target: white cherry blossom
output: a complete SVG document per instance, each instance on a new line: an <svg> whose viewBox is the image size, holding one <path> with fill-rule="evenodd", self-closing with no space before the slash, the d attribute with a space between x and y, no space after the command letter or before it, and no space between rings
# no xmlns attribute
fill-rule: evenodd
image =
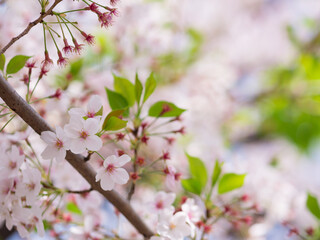
<svg viewBox="0 0 320 240"><path fill-rule="evenodd" d="M31 208L16 208L13 210L13 214L15 219L15 224L20 236L24 238L31 239L29 231L33 231L35 226L39 235L39 236L43 237L45 233L44 227L42 219L42 209L38 206L35 205Z"/></svg>
<svg viewBox="0 0 320 240"><path fill-rule="evenodd" d="M99 129L99 121L96 119L90 118L86 120L80 117L71 118L70 123L66 125L64 129L67 135L70 139L70 149L73 153L78 154L82 153L86 151L86 149L92 151L98 151L102 146L102 142L100 138L96 134Z"/></svg>
<svg viewBox="0 0 320 240"><path fill-rule="evenodd" d="M177 173L178 175L176 168L173 166L171 165L167 167L168 173L166 175L165 183L167 187L170 191L177 191L178 185L180 184L179 177L177 177Z"/></svg>
<svg viewBox="0 0 320 240"><path fill-rule="evenodd" d="M157 231L160 235L162 237L166 237L170 239L171 240L182 240L187 236L191 235L191 228L189 224L187 222L187 215L183 212L178 212L173 215L173 211L168 209L167 209L161 213L159 219L159 221L157 227Z"/></svg>
<svg viewBox="0 0 320 240"><path fill-rule="evenodd" d="M203 217L203 213L198 205L195 204L195 200L190 198L188 199L187 199L185 203L181 206L182 211L185 212L191 222L195 223L199 221L200 221L201 217L202 215Z"/></svg>
<svg viewBox="0 0 320 240"><path fill-rule="evenodd" d="M10 193L14 185L14 179L12 178L7 178L0 181L0 201L1 201L5 202L10 195Z"/></svg>
<svg viewBox="0 0 320 240"><path fill-rule="evenodd" d="M113 189L115 184L126 184L129 179L129 175L125 169L121 168L124 165L130 161L130 157L128 155L124 154L118 158L114 155L110 156L104 160L103 167L97 170L96 181L100 181L101 187L106 191L111 190Z"/></svg>
<svg viewBox="0 0 320 240"><path fill-rule="evenodd" d="M60 162L64 160L66 156L66 152L69 148L70 144L70 140L69 139L66 135L62 128L58 126L56 129L56 133L55 133L51 131L45 131L41 133L41 139L45 142L47 143L47 147L44 150L41 155L43 159L54 159L59 162Z"/></svg>
<svg viewBox="0 0 320 240"><path fill-rule="evenodd" d="M13 221L11 214L11 211L7 204L8 202L3 201L1 202L0 203L0 222L2 222L4 221L8 230L11 230L14 224Z"/></svg>
<svg viewBox="0 0 320 240"><path fill-rule="evenodd" d="M20 155L20 154L19 150L17 146L13 145L11 149L11 151L3 152L5 151L0 152L1 156L2 156L0 170L0 179L16 177L18 175L20 166L21 166L24 160L24 155Z"/></svg>
<svg viewBox="0 0 320 240"><path fill-rule="evenodd" d="M70 234L71 232L72 239L82 240L93 239L103 239L103 235L98 232L95 228L96 224L99 224L92 215L88 215L84 217L84 222L83 226L74 226L70 228Z"/></svg>
<svg viewBox="0 0 320 240"><path fill-rule="evenodd" d="M85 111L84 109L80 108L73 108L69 110L69 115L70 113L71 118L78 117L96 118L99 119L102 117L97 115L102 106L102 102L101 97L97 95L93 95L90 99L87 106L87 110Z"/></svg>
<svg viewBox="0 0 320 240"><path fill-rule="evenodd" d="M149 239L152 240L170 240L170 238L158 236L153 236Z"/></svg>
<svg viewBox="0 0 320 240"><path fill-rule="evenodd" d="M29 205L33 205L40 191L41 187L41 182L40 184L41 178L41 174L39 170L35 168L26 168L22 173L22 181L18 181L16 188L16 195L20 197L25 197L26 199L26 203Z"/></svg>
<svg viewBox="0 0 320 240"><path fill-rule="evenodd" d="M175 193L167 193L163 191L161 191L157 193L154 200L151 204L151 208L153 212L154 211L159 212L164 210L165 209L174 207L172 205L175 199L176 195Z"/></svg>

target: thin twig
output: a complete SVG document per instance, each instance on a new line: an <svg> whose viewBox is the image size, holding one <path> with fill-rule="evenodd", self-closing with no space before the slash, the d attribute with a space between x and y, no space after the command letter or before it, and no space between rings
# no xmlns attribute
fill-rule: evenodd
<svg viewBox="0 0 320 240"><path fill-rule="evenodd" d="M28 33L31 29L32 28L39 23L47 16L51 14L54 7L62 1L64 0L55 0L55 1L52 5L46 12L42 13L41 14L37 19L32 22L30 22L26 29L17 36L11 39L9 43L4 47L2 49L1 48L0 55L4 53L5 53L6 50L17 41Z"/></svg>

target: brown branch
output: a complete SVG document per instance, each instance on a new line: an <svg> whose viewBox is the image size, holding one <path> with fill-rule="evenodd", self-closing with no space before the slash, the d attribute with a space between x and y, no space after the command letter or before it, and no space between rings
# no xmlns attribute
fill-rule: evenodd
<svg viewBox="0 0 320 240"><path fill-rule="evenodd" d="M17 36L11 39L9 43L4 47L1 49L0 54L0 55L4 53L5 53L6 50L18 40L27 34L31 29L32 28L39 23L47 16L51 14L54 7L62 1L64 0L55 0L55 1L49 9L40 15L37 19L32 22L30 22L26 29Z"/></svg>
<svg viewBox="0 0 320 240"><path fill-rule="evenodd" d="M83 156L78 154L74 154L68 150L66 160L84 177L94 190L99 192L120 211L137 230L143 235L147 238L151 237L153 233L134 210L131 206L130 203L121 196L115 191L105 191L101 188L100 184L95 181L96 173L89 163L86 163ZM44 131L52 131L52 129L40 115L18 94L4 78L0 73L0 96L7 105L14 111L30 126L39 134Z"/></svg>

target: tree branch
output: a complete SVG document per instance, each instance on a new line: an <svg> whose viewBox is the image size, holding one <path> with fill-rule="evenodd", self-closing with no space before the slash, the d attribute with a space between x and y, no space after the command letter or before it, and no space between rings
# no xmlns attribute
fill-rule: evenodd
<svg viewBox="0 0 320 240"><path fill-rule="evenodd" d="M94 190L99 192L120 211L137 230L143 235L147 238L151 237L153 233L134 210L131 206L130 203L121 196L115 191L104 191L101 187L99 182L98 184L95 180L96 173L89 163L86 163L83 156L78 154L74 154L68 150L66 160L84 177ZM0 96L7 105L14 111L30 126L39 134L43 131L53 131L52 129L40 115L18 94L4 78L0 73Z"/></svg>
<svg viewBox="0 0 320 240"><path fill-rule="evenodd" d="M46 12L42 13L41 14L37 19L32 22L30 22L26 29L17 36L11 39L9 43L4 47L1 49L0 54L0 55L4 53L5 53L6 50L18 40L28 33L31 29L33 27L39 23L47 16L51 14L54 7L62 1L64 0L55 0L55 1L52 5Z"/></svg>

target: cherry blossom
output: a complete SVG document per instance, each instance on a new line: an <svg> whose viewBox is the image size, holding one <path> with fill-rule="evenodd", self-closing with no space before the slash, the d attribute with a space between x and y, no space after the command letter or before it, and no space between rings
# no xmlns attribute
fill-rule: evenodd
<svg viewBox="0 0 320 240"><path fill-rule="evenodd" d="M185 212L188 217L188 218L191 222L195 223L199 221L200 221L201 217L202 215L203 217L203 213L198 205L195 204L195 200L190 198L188 199L187 199L185 203L181 206L182 211Z"/></svg>
<svg viewBox="0 0 320 240"><path fill-rule="evenodd" d="M169 190L173 191L177 190L178 185L180 182L180 173L178 173L174 166L168 166L165 170L166 176L165 183Z"/></svg>
<svg viewBox="0 0 320 240"><path fill-rule="evenodd" d="M73 238L80 240L95 239L103 239L103 235L97 232L95 228L97 223L92 215L86 215L84 219L84 225L80 227L81 226L77 226L71 227L70 232Z"/></svg>
<svg viewBox="0 0 320 240"><path fill-rule="evenodd" d="M94 135L98 132L99 128L99 121L96 119L90 118L86 120L82 118L74 117L73 119L72 117L70 123L66 125L64 129L67 135L70 139L70 149L73 153L78 154L85 152L86 150L87 149L91 151L98 151L102 146L102 142L101 140L98 136Z"/></svg>
<svg viewBox="0 0 320 240"><path fill-rule="evenodd" d="M111 190L113 189L115 184L126 184L129 179L129 175L125 169L120 168L131 160L129 156L125 154L118 158L114 155L110 156L104 160L103 167L97 170L96 181L100 181L101 187L106 191Z"/></svg>
<svg viewBox="0 0 320 240"><path fill-rule="evenodd" d="M8 230L11 230L14 224L13 219L11 214L11 210L9 204L11 205L11 201L7 201L9 200L7 198L6 201L4 201L0 202L0 222L5 221L6 226Z"/></svg>
<svg viewBox="0 0 320 240"><path fill-rule="evenodd" d="M19 233L20 236L24 238L30 239L30 235L29 231L33 231L35 226L37 230L38 235L43 237L45 233L44 227L42 219L42 209L38 206L36 206L36 205L31 208L15 208L13 212L13 214L16 220L15 224Z"/></svg>
<svg viewBox="0 0 320 240"><path fill-rule="evenodd" d="M102 107L102 102L101 97L97 95L93 95L90 99L87 106L87 110L85 111L84 109L80 108L74 108L70 109L69 113L71 117L80 117L95 118L99 119L102 117L97 115L97 114Z"/></svg>
<svg viewBox="0 0 320 240"><path fill-rule="evenodd" d="M166 237L172 240L183 240L187 235L188 237L191 233L191 228L187 223L187 215L183 212L178 212L173 215L173 211L167 209L161 213L159 218L159 222L157 226L157 231L162 237Z"/></svg>
<svg viewBox="0 0 320 240"><path fill-rule="evenodd" d="M14 179L12 178L6 178L8 179L4 179L0 181L0 197L1 201L6 201L6 200L10 195L10 193L13 187L14 183Z"/></svg>
<svg viewBox="0 0 320 240"><path fill-rule="evenodd" d="M173 208L173 206L172 205L175 199L176 195L175 193L167 193L163 191L161 191L157 193L154 200L151 205L152 210L158 212L162 211L165 209L169 208Z"/></svg>
<svg viewBox="0 0 320 240"><path fill-rule="evenodd" d="M18 181L16 189L16 195L20 197L25 197L27 205L33 205L40 191L41 187L40 180L41 182L41 174L39 170L35 168L27 168L21 173L23 173L22 177L22 181Z"/></svg>
<svg viewBox="0 0 320 240"><path fill-rule="evenodd" d="M6 152L6 154L2 149L2 154L0 151L1 156L3 157L2 159L2 163L0 167L0 179L15 177L18 175L19 169L22 164L24 160L24 155L20 155L20 153L18 147L14 145L13 147L12 145L11 151ZM0 150L1 152L1 148Z"/></svg>
<svg viewBox="0 0 320 240"><path fill-rule="evenodd" d="M149 239L152 240L170 240L170 238L158 236L153 236Z"/></svg>
<svg viewBox="0 0 320 240"><path fill-rule="evenodd" d="M62 128L58 126L56 129L56 133L54 133L50 131L45 131L41 133L41 139L47 143L48 145L44 150L41 155L44 159L56 159L56 161L60 162L64 160L66 156L66 152L69 148L69 140L66 135Z"/></svg>

